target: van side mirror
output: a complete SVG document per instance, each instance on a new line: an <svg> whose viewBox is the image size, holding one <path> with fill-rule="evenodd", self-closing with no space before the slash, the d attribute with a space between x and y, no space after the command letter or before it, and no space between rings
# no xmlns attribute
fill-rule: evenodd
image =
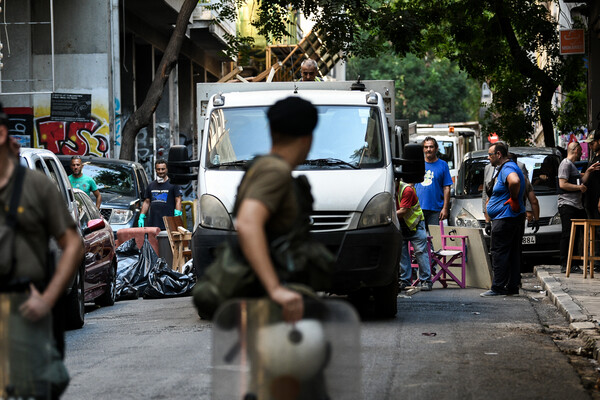
<svg viewBox="0 0 600 400"><path fill-rule="evenodd" d="M173 145L169 151L167 165L169 178L173 184L187 184L191 181L197 179L198 173L191 169L199 167L199 160L190 160L185 146L181 145Z"/></svg>
<svg viewBox="0 0 600 400"><path fill-rule="evenodd" d="M400 179L407 183L418 183L424 181L425 168L425 164L422 146L420 144L411 143L404 145L403 158L394 158L393 161L395 178L399 180Z"/></svg>

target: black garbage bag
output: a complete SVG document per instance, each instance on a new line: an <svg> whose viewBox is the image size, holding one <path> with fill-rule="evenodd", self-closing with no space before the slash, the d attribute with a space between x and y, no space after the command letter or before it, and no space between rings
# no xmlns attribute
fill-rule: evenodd
<svg viewBox="0 0 600 400"><path fill-rule="evenodd" d="M131 239L123 244L117 249L118 263L116 292L117 300L136 299L139 294L143 293L148 283L148 276L150 271L156 263L158 257L151 245L146 235L141 249L137 250L135 243L135 239ZM137 251L137 255L135 254L134 247ZM121 255L119 255L121 249Z"/></svg>
<svg viewBox="0 0 600 400"><path fill-rule="evenodd" d="M171 269L163 258L159 258L157 262L149 273L148 280L148 284L143 293L144 299L151 299L171 297L176 297L189 295L196 282L195 274L192 272L185 274L180 273Z"/></svg>

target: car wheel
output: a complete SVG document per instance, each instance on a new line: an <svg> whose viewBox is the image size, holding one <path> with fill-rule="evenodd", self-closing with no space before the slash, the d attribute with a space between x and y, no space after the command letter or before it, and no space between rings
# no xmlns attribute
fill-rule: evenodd
<svg viewBox="0 0 600 400"><path fill-rule="evenodd" d="M375 308L374 311L377 316L384 318L394 318L397 313L398 296L399 290L398 273L398 269L396 269L392 282L385 286L373 289L373 295Z"/></svg>
<svg viewBox="0 0 600 400"><path fill-rule="evenodd" d="M84 326L85 311L84 288L84 280L83 271L79 271L77 274L71 291L67 297L66 302L66 324L68 329L79 329Z"/></svg>
<svg viewBox="0 0 600 400"><path fill-rule="evenodd" d="M116 263L113 263L111 269L111 278L108 284L105 292L95 300L95 304L102 307L111 306L115 304L116 296L116 274L117 276L116 267Z"/></svg>

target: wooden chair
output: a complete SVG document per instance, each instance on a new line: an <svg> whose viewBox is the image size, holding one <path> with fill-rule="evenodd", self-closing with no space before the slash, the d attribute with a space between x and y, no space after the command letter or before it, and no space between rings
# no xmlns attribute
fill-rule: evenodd
<svg viewBox="0 0 600 400"><path fill-rule="evenodd" d="M190 248L190 244L192 232L188 231L183 225L183 221L181 216L164 216L163 219L165 227L167 233L173 256L173 262L171 268L177 272L181 272L183 264L193 256Z"/></svg>
<svg viewBox="0 0 600 400"><path fill-rule="evenodd" d="M594 260L600 260L600 255L595 255L595 248L594 244L595 240L595 233L596 227L600 226L600 220L596 219L572 219L567 265L566 273L566 277L569 277L573 260L583 260L584 278L587 278L588 270L589 269L590 278L594 278ZM578 226L582 226L584 230L583 247L583 256L573 255L575 243L576 230Z"/></svg>
<svg viewBox="0 0 600 400"><path fill-rule="evenodd" d="M439 281L446 289L448 277L455 282L462 288L466 288L466 273L467 253L466 240L469 236L451 235L445 235L442 221L440 221L441 245L441 249L431 252L430 255L435 264L439 265L440 269L432 278L432 282ZM451 271L451 268L459 268L460 278ZM460 243L452 244L447 243L460 240Z"/></svg>

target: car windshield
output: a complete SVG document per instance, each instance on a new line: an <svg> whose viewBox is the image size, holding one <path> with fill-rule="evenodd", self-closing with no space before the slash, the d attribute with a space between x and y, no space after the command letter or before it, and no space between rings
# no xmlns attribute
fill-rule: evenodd
<svg viewBox="0 0 600 400"><path fill-rule="evenodd" d="M126 196L135 196L135 190L133 178L134 171L129 166L115 165L104 165L94 164L90 162L84 162L83 173L84 174L94 179L101 193L114 193Z"/></svg>
<svg viewBox="0 0 600 400"><path fill-rule="evenodd" d="M335 169L376 168L384 165L384 154L382 142L382 128L377 108L364 106L317 106L319 119L313 135L313 142L305 164L299 166L298 169ZM266 118L267 107L239 107L241 108L218 109L211 113L208 132L207 151L208 156L206 166L210 168L243 168L246 163L257 155L269 152L271 143L267 117Z"/></svg>
<svg viewBox="0 0 600 400"><path fill-rule="evenodd" d="M546 194L555 194L557 191L557 176L560 159L557 155L541 154L529 154L523 155L519 154L517 160L525 165L529 179L533 186L535 193L539 195ZM467 160L463 163L458 175L456 187L456 196L470 196L474 197L481 196L484 180L484 172L485 166L489 164L489 160L486 156Z"/></svg>

